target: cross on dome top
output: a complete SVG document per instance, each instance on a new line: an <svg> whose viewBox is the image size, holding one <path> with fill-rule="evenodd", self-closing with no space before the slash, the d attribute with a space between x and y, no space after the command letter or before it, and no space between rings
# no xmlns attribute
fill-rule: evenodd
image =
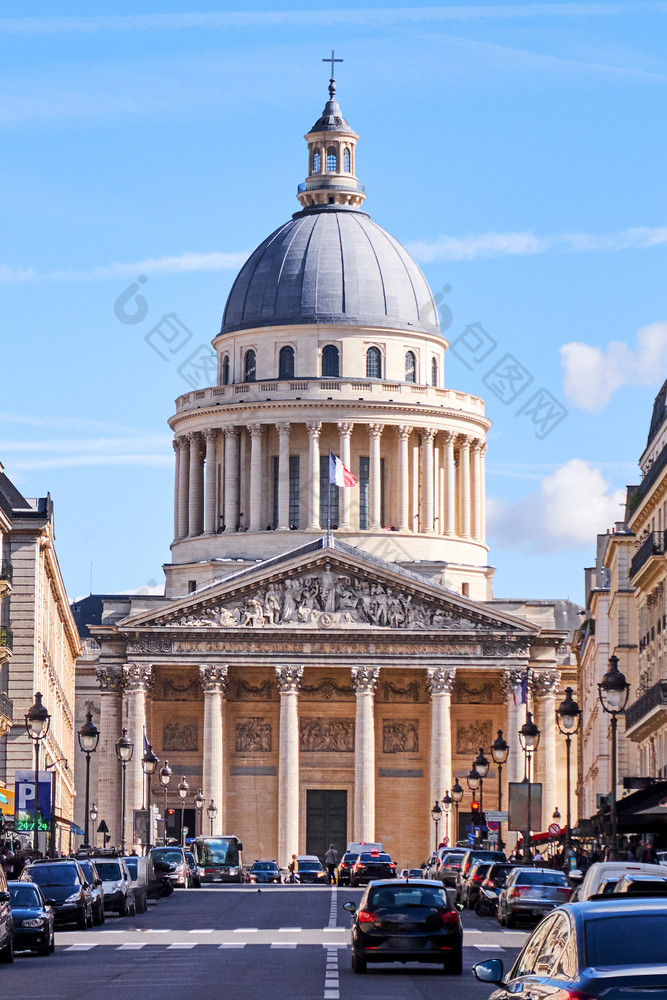
<svg viewBox="0 0 667 1000"><path fill-rule="evenodd" d="M343 63L344 59L335 59L334 51L332 48L331 56L321 60L324 62L331 62L331 73L329 85L329 89L330 99L333 100L336 89L334 74L334 63Z"/></svg>

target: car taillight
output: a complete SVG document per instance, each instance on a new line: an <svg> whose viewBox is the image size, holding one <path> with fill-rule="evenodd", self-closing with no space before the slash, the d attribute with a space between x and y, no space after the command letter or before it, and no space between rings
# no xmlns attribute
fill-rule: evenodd
<svg viewBox="0 0 667 1000"><path fill-rule="evenodd" d="M348 868L348 863L346 862L341 862L340 867L341 868Z"/></svg>
<svg viewBox="0 0 667 1000"><path fill-rule="evenodd" d="M482 879L481 875L477 874L472 877L471 881L476 883L482 881Z"/></svg>
<svg viewBox="0 0 667 1000"><path fill-rule="evenodd" d="M367 923L374 922L376 918L375 914L369 911L365 910L360 910L357 914L357 918L360 923Z"/></svg>
<svg viewBox="0 0 667 1000"><path fill-rule="evenodd" d="M509 897L512 898L523 895L528 891L528 887L517 887L510 890L508 894Z"/></svg>
<svg viewBox="0 0 667 1000"><path fill-rule="evenodd" d="M557 886L557 892L562 893L569 897L570 896L572 891L571 888L563 886L559 886L558 888Z"/></svg>
<svg viewBox="0 0 667 1000"><path fill-rule="evenodd" d="M487 887L491 888L495 888L496 886L495 881L491 879L487 879L486 884Z"/></svg>
<svg viewBox="0 0 667 1000"><path fill-rule="evenodd" d="M358 863L355 864L354 869L356 870L360 870L363 868L363 864L358 862Z"/></svg>
<svg viewBox="0 0 667 1000"><path fill-rule="evenodd" d="M390 868L395 868L396 866L397 865L393 862L390 862L389 865Z"/></svg>
<svg viewBox="0 0 667 1000"><path fill-rule="evenodd" d="M573 988L562 988L553 994L553 1000L598 1000L598 998L592 995Z"/></svg>
<svg viewBox="0 0 667 1000"><path fill-rule="evenodd" d="M441 919L444 924L457 924L459 921L459 916L457 911L449 911L441 914Z"/></svg>

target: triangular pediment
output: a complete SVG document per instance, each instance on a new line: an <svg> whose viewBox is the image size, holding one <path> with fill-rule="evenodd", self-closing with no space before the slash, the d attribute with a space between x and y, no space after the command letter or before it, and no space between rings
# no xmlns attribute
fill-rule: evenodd
<svg viewBox="0 0 667 1000"><path fill-rule="evenodd" d="M370 556L358 549L337 541L335 547L323 539L241 571L195 593L119 622L120 631L138 628L241 630L330 629L424 631L477 634L501 633L527 637L539 633L539 628L513 616L498 612L399 567Z"/></svg>

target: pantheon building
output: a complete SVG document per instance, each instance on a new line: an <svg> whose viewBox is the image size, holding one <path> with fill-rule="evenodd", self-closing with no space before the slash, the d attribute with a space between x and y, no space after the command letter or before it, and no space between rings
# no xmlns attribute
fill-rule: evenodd
<svg viewBox="0 0 667 1000"><path fill-rule="evenodd" d="M446 340L439 330L438 311L426 279L408 252L364 211L365 192L355 173L358 136L343 117L332 83L323 113L307 134L307 177L298 187L299 210L260 245L241 268L228 297L219 333L212 340L217 357L217 383L178 397L171 419L175 464L173 537L164 597L93 595L73 607L88 649L77 667L77 728L90 710L102 736L91 768L91 795L114 843L121 842L120 767L113 748L124 726L136 747L127 771L126 841L132 843L134 812L146 804L141 762L144 730L160 760L174 770L167 797L175 833L181 804L176 787L184 775L190 788L185 804L185 826L209 831L209 819L195 816L193 795L199 787L216 806L215 832L240 836L248 857L274 857L283 865L292 853L320 853L332 839L340 851L348 840L381 841L399 862L420 862L435 840L430 810L459 777L466 792L459 811L460 837L470 819L470 797L465 780L473 759L503 731L511 749L503 774L503 807L507 802L507 783L525 775L518 735L527 707L515 704L514 689L527 674L529 706L541 731L533 778L543 783L543 823L565 805L564 747L555 727L555 708L566 684L576 684L567 640L580 620L576 608L564 600L494 600L485 529L485 472L487 420L482 399L445 385ZM355 487L329 486L329 452L339 457L358 480ZM493 764L484 785L484 808L498 807L498 777ZM77 760L77 822L83 825L83 760ZM162 788L156 774L150 790L162 813Z"/></svg>

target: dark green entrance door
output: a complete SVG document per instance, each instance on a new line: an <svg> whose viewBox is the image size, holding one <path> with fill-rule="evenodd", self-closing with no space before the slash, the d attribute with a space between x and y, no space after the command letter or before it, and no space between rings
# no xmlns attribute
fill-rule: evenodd
<svg viewBox="0 0 667 1000"><path fill-rule="evenodd" d="M309 789L307 793L306 840L306 853L317 855L323 863L326 852L330 844L333 844L341 857L347 847L347 790Z"/></svg>

